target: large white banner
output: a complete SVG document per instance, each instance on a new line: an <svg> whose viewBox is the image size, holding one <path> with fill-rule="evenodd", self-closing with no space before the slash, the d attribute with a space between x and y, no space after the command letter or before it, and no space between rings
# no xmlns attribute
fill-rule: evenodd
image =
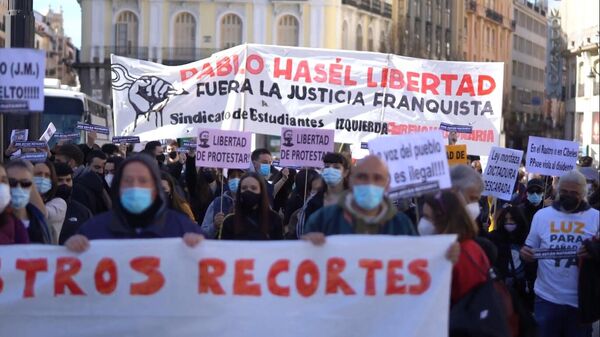
<svg viewBox="0 0 600 337"><path fill-rule="evenodd" d="M199 336L244 337L257 336L337 336L342 337L447 336L451 272L452 266L444 255L456 236L407 237L346 235L329 237L324 246L317 247L307 242L227 242L207 241L194 248L185 247L181 239L92 241L90 250L80 255L68 252L65 248L37 245L0 247L0 336L90 336L194 337Z"/></svg>
<svg viewBox="0 0 600 337"><path fill-rule="evenodd" d="M248 131L280 136L282 127L302 127L334 129L336 142L352 143L365 142L381 135L414 133L439 128L440 123L467 125L473 128L472 134L459 134L459 142L467 145L472 154L487 155L492 146L498 145L502 109L503 63L446 62L410 58L380 53L272 46L247 44L216 53L209 58L181 66L166 66L149 62L112 55L112 80L116 130L119 135L138 135L144 140L191 136L198 127Z"/></svg>

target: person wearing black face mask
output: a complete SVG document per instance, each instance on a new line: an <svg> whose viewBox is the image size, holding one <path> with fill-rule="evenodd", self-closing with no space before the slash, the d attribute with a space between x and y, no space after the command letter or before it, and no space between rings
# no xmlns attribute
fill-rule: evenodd
<svg viewBox="0 0 600 337"><path fill-rule="evenodd" d="M168 172L176 181L180 180L183 167L184 163L186 163L186 157L185 153L178 153L178 144L176 140L169 142L166 149L167 151L167 156L166 161L167 159L166 167Z"/></svg>
<svg viewBox="0 0 600 337"><path fill-rule="evenodd" d="M280 216L270 208L265 181L257 173L248 173L240 179L239 188L237 192L235 208L234 214L227 216L224 221L220 238L224 240L283 240L283 231L282 222Z"/></svg>
<svg viewBox="0 0 600 337"><path fill-rule="evenodd" d="M508 287L512 288L529 310L533 311L534 296L533 289L535 278L536 266L532 264L527 264L523 262L519 256L519 251L523 246L529 230L529 225L522 212L521 209L510 204L505 204L498 214L496 221L496 228L490 233L488 237L494 244L498 250L497 258L493 263L499 279L503 280Z"/></svg>
<svg viewBox="0 0 600 337"><path fill-rule="evenodd" d="M586 200L587 194L586 179L582 174L575 170L567 173L560 177L557 188L558 192L556 200L551 207L547 207L537 212L533 219L530 232L526 240L526 244L521 250L521 257L526 261L533 262L537 257L538 264L537 277L534 288L536 296L535 305L535 317L539 326L538 330L539 336L590 336L591 326L580 324L580 314L578 309L579 293L578 287L579 273L577 254L585 240L591 240L600 229L600 212L590 207ZM552 249L561 251L562 258L542 258L535 255L535 249Z"/></svg>
<svg viewBox="0 0 600 337"><path fill-rule="evenodd" d="M87 207L71 198L73 183L73 170L66 164L56 163L55 166L58 184L56 196L63 199L67 202L67 208L65 217L61 231L59 235L59 244L63 245L66 240L77 233L81 225L93 216L91 211Z"/></svg>

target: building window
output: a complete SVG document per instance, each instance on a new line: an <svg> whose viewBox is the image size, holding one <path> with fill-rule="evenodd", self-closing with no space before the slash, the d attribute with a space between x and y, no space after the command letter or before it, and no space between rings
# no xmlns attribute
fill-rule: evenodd
<svg viewBox="0 0 600 337"><path fill-rule="evenodd" d="M227 14L222 18L221 23L221 49L225 49L233 47L242 44L242 20L238 15L234 14Z"/></svg>
<svg viewBox="0 0 600 337"><path fill-rule="evenodd" d="M584 91L585 91L584 81L585 81L584 67L584 63L580 61L578 68L577 74L577 78L576 80L578 84L577 92L577 96L579 97L583 97L585 95Z"/></svg>
<svg viewBox="0 0 600 337"><path fill-rule="evenodd" d="M359 25L357 25L356 38L356 50L361 51L363 50L363 34L362 27L359 23Z"/></svg>
<svg viewBox="0 0 600 337"><path fill-rule="evenodd" d="M342 49L347 49L349 48L348 43L348 39L349 35L348 30L348 25L347 21L345 21L343 22L342 31Z"/></svg>
<svg viewBox="0 0 600 337"><path fill-rule="evenodd" d="M600 76L597 74L595 74L593 81L593 96L595 96L600 95ZM596 60L593 65L593 69L597 69L596 70L600 69L600 60ZM594 126L597 127L597 124Z"/></svg>
<svg viewBox="0 0 600 337"><path fill-rule="evenodd" d="M421 15L421 4L419 0L415 0L414 2L415 4L415 17L420 17Z"/></svg>
<svg viewBox="0 0 600 337"><path fill-rule="evenodd" d="M583 125L584 119L584 113L582 112L576 112L575 121L575 135L577 138L573 140L576 141L580 143L581 145L583 142L583 135L584 123Z"/></svg>
<svg viewBox="0 0 600 337"><path fill-rule="evenodd" d="M374 41L373 32L372 28L369 28L368 33L368 51L374 51Z"/></svg>
<svg viewBox="0 0 600 337"><path fill-rule="evenodd" d="M385 32L383 31L380 32L379 41L379 52L386 53L387 53L387 50L385 36Z"/></svg>
<svg viewBox="0 0 600 337"><path fill-rule="evenodd" d="M138 20L136 15L130 11L124 11L118 15L115 25L115 35L116 53L121 55L130 56L137 56L134 52L138 45Z"/></svg>
<svg viewBox="0 0 600 337"><path fill-rule="evenodd" d="M184 12L179 14L175 17L174 24L174 56L179 60L195 60L196 31L196 20L190 13Z"/></svg>
<svg viewBox="0 0 600 337"><path fill-rule="evenodd" d="M299 46L299 22L294 16L290 15L283 15L279 20L277 30L277 44L285 46Z"/></svg>

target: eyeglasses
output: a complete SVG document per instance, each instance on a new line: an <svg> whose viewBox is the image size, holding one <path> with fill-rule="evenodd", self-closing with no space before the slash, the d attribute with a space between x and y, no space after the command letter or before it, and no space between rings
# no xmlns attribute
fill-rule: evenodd
<svg viewBox="0 0 600 337"><path fill-rule="evenodd" d="M18 186L19 185L24 188L28 188L32 186L32 181L24 180L18 180L11 178L9 178L9 186L12 188L14 188Z"/></svg>
<svg viewBox="0 0 600 337"><path fill-rule="evenodd" d="M531 189L527 191L528 193L535 194L541 194L544 192L540 189Z"/></svg>

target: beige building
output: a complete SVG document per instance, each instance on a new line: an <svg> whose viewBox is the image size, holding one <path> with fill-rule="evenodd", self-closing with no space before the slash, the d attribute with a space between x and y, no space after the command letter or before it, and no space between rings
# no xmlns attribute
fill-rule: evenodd
<svg viewBox="0 0 600 337"><path fill-rule="evenodd" d="M560 9L562 27L567 39L566 65L567 69L566 90L566 117L565 138L579 142L581 146L580 151L581 155L588 155L594 158L596 166L600 160L600 133L599 129L600 117L600 65L599 50L600 46L599 7L599 0L563 0Z"/></svg>
<svg viewBox="0 0 600 337"><path fill-rule="evenodd" d="M63 27L63 18L62 9L56 12L49 8L46 13L41 13L34 10L35 25L34 48L46 50L46 77L60 79L62 84L74 86L78 86L77 74L73 66L76 60L77 54L77 50L71 41L70 37L66 36ZM0 0L0 48L8 47L7 25L8 23L8 0Z"/></svg>
<svg viewBox="0 0 600 337"><path fill-rule="evenodd" d="M414 57L441 60L462 60L463 38L465 32L462 24L465 13L464 0L396 0L393 7L394 29L393 51L397 54Z"/></svg>
<svg viewBox="0 0 600 337"><path fill-rule="evenodd" d="M512 49L513 44L512 39L513 30L516 28L513 18L513 5L512 1L506 0L465 0L466 13L463 22L463 30L466 32L463 38L464 45L463 50L463 60L469 61L486 62L504 62L504 83L503 106L502 114L504 118L509 115L511 101ZM504 145L504 130L501 130L500 146ZM505 120L505 129L508 124Z"/></svg>
<svg viewBox="0 0 600 337"><path fill-rule="evenodd" d="M244 43L252 43L325 48L367 50L387 52L391 50L390 42L392 30L392 4L386 0L333 0L289 1L285 0L227 1L192 0L165 1L157 0L78 0L82 9L82 43L80 71L82 91L107 103L111 103L110 90L109 55L114 54L172 65L191 62L207 57L214 52Z"/></svg>

